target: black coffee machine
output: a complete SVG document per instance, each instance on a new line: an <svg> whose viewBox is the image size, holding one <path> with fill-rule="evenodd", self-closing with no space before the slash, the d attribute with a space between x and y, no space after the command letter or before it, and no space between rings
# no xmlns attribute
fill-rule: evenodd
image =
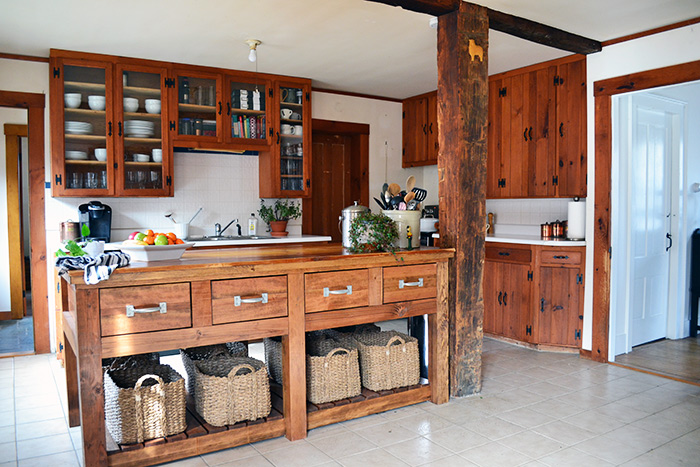
<svg viewBox="0 0 700 467"><path fill-rule="evenodd" d="M83 225L87 224L90 230L90 235L86 238L94 240L109 242L110 240L112 213L111 207L98 201L90 201L90 203L79 205L79 218L81 229Z"/></svg>

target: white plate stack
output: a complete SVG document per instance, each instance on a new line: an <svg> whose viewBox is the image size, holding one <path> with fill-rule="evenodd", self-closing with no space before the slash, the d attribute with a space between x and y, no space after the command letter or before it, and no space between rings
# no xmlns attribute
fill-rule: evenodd
<svg viewBox="0 0 700 467"><path fill-rule="evenodd" d="M133 137L152 137L154 134L155 126L154 122L138 120L129 120L124 122L125 130L125 135Z"/></svg>
<svg viewBox="0 0 700 467"><path fill-rule="evenodd" d="M65 155L66 160L87 160L88 156L87 152L81 151L70 150L66 150Z"/></svg>
<svg viewBox="0 0 700 467"><path fill-rule="evenodd" d="M92 125L86 122L70 121L65 121L65 131L67 134L82 135L86 135L92 133L93 129Z"/></svg>

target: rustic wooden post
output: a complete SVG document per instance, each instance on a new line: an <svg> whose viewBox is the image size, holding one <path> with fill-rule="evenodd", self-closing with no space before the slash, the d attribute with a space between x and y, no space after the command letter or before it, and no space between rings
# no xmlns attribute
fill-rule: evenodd
<svg viewBox="0 0 700 467"><path fill-rule="evenodd" d="M481 391L481 357L483 338L483 289L482 284L484 260L486 172L488 116L488 71L487 62L489 21L486 8L461 1L458 10L438 17L438 111L439 145L438 168L441 215L441 246L456 248L456 255L450 262L449 274L450 278L449 302L450 316L450 367L451 395L459 397Z"/></svg>

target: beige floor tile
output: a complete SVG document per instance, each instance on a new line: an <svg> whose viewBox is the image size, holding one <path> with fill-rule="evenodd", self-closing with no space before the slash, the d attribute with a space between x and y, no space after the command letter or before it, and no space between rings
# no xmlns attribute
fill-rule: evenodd
<svg viewBox="0 0 700 467"><path fill-rule="evenodd" d="M255 454L255 455L241 459L234 460L217 465L217 467L268 467L274 465L260 454Z"/></svg>
<svg viewBox="0 0 700 467"><path fill-rule="evenodd" d="M210 466L218 466L218 465L249 458L260 455L257 450L248 444L246 445L202 455L202 459Z"/></svg>
<svg viewBox="0 0 700 467"><path fill-rule="evenodd" d="M264 455L269 452L276 450L293 446L299 444L304 444L307 442L304 440L290 441L284 436L279 437L257 442L253 444L253 447L259 452Z"/></svg>
<svg viewBox="0 0 700 467"><path fill-rule="evenodd" d="M523 427L501 419L495 416L482 419L469 421L462 424L462 427L481 435L487 437L491 440L497 440L510 435L523 431Z"/></svg>
<svg viewBox="0 0 700 467"><path fill-rule="evenodd" d="M53 435L66 434L68 433L68 426L66 420L63 418L57 418L55 419L16 425L17 441L25 440Z"/></svg>
<svg viewBox="0 0 700 467"><path fill-rule="evenodd" d="M497 442L491 442L491 443L467 450L458 455L480 466L497 467L506 467L517 466L533 460L527 456Z"/></svg>
<svg viewBox="0 0 700 467"><path fill-rule="evenodd" d="M15 425L15 414L14 410L9 410L11 411L0 411L0 427L13 426Z"/></svg>
<svg viewBox="0 0 700 467"><path fill-rule="evenodd" d="M387 420L379 414L371 415L355 419L340 423L347 428L352 430L357 431L369 426L385 423Z"/></svg>
<svg viewBox="0 0 700 467"><path fill-rule="evenodd" d="M404 418L415 415L427 413L416 405L413 405L384 412L381 413L381 416L385 418L385 420L390 421L398 420Z"/></svg>
<svg viewBox="0 0 700 467"><path fill-rule="evenodd" d="M531 384L535 384L540 382L541 380L533 376L527 374L517 373L508 373L494 378L497 382L502 380L519 387L523 387Z"/></svg>
<svg viewBox="0 0 700 467"><path fill-rule="evenodd" d="M574 448L567 448L538 459L539 462L551 467L580 467L584 466L597 467L606 467L615 465L608 462L581 451Z"/></svg>
<svg viewBox="0 0 700 467"><path fill-rule="evenodd" d="M45 467L49 466L54 467L77 467L80 465L75 451L71 451L43 456L19 460L18 467Z"/></svg>
<svg viewBox="0 0 700 467"><path fill-rule="evenodd" d="M524 374L530 377L535 378L538 382L545 381L557 377L561 375L561 373L545 368L537 366L537 367L520 370L519 373Z"/></svg>
<svg viewBox="0 0 700 467"><path fill-rule="evenodd" d="M384 448L389 453L410 465L415 466L435 461L442 458L447 457L453 454L452 452L423 437L419 437L414 439L395 444Z"/></svg>
<svg viewBox="0 0 700 467"><path fill-rule="evenodd" d="M470 419L476 419L483 418L488 415L486 413L467 403L462 403L462 399L453 399L448 404L434 405L426 411L432 415L436 415L453 423L460 424Z"/></svg>
<svg viewBox="0 0 700 467"><path fill-rule="evenodd" d="M475 464L458 455L453 455L435 461L424 464L420 467L479 467Z"/></svg>
<svg viewBox="0 0 700 467"><path fill-rule="evenodd" d="M375 449L356 454L339 460L342 465L346 467L365 467L375 465L385 467L406 467L408 464L402 461L385 450L383 449Z"/></svg>
<svg viewBox="0 0 700 467"><path fill-rule="evenodd" d="M545 381L541 382L530 385L525 388L526 391L550 398L563 395L572 392L571 389L567 388Z"/></svg>
<svg viewBox="0 0 700 467"><path fill-rule="evenodd" d="M491 442L491 440L479 434L458 426L453 426L424 435L426 438L435 443L456 453Z"/></svg>
<svg viewBox="0 0 700 467"><path fill-rule="evenodd" d="M401 426L418 434L422 435L446 428L453 425L451 422L438 416L423 412L422 414L418 414L397 420L396 423Z"/></svg>
<svg viewBox="0 0 700 467"><path fill-rule="evenodd" d="M341 434L348 433L349 429L341 424L333 424L321 427L310 430L307 433L307 439L318 439L322 438L336 435Z"/></svg>
<svg viewBox="0 0 700 467"><path fill-rule="evenodd" d="M265 457L274 465L280 467L307 467L316 466L329 461L333 460L319 449L305 441L304 443L296 443L290 446L275 450L264 454Z"/></svg>
<svg viewBox="0 0 700 467"><path fill-rule="evenodd" d="M42 456L52 454L56 454L68 451L73 451L73 447L69 434L62 434L17 441L17 456L19 460Z"/></svg>
<svg viewBox="0 0 700 467"><path fill-rule="evenodd" d="M687 461L680 463L670 457L664 452L659 452L659 450L653 450L634 458L620 465L624 467L672 467L681 466L686 467L689 465Z"/></svg>
<svg viewBox="0 0 700 467"><path fill-rule="evenodd" d="M603 434L621 427L624 423L614 418L603 415L595 411L587 411L562 419L566 422L593 432L597 434Z"/></svg>
<svg viewBox="0 0 700 467"><path fill-rule="evenodd" d="M533 404L528 406L529 409L543 414L556 419L566 418L567 417L583 411L584 410L572 404L567 403L557 399L547 399L547 400Z"/></svg>
<svg viewBox="0 0 700 467"><path fill-rule="evenodd" d="M327 437L319 438L307 439L308 442L333 459L339 459L376 448L376 444L368 439L364 438L357 434L346 430L345 432L332 435Z"/></svg>
<svg viewBox="0 0 700 467"><path fill-rule="evenodd" d="M54 405L56 406L42 407L31 409L17 410L15 411L16 421L17 425L22 424L55 419L64 417L64 413L60 405Z"/></svg>
<svg viewBox="0 0 700 467"><path fill-rule="evenodd" d="M525 431L499 440L500 444L507 446L534 459L553 453L566 447L564 443L551 439L547 437L531 431Z"/></svg>
<svg viewBox="0 0 700 467"><path fill-rule="evenodd" d="M583 389L571 393L556 397L557 400L567 403L575 405L583 410L589 410L609 403L605 399L592 395L587 389Z"/></svg>
<svg viewBox="0 0 700 467"><path fill-rule="evenodd" d="M6 398L0 398L0 412L12 411L15 409L15 405L13 397L8 397Z"/></svg>
<svg viewBox="0 0 700 467"><path fill-rule="evenodd" d="M687 418L669 418L662 414L655 414L636 421L630 424L631 426L674 438L682 436L697 428L697 423Z"/></svg>
<svg viewBox="0 0 700 467"><path fill-rule="evenodd" d="M163 466L174 467L207 467L206 462L202 458L198 456L194 456L189 458L183 459L168 463L159 464Z"/></svg>
<svg viewBox="0 0 700 467"><path fill-rule="evenodd" d="M555 419L544 414L535 411L525 407L502 413L497 416L504 420L526 428L533 428L554 421Z"/></svg>
<svg viewBox="0 0 700 467"><path fill-rule="evenodd" d="M574 445L585 440L597 436L596 433L560 420L558 420L535 428L534 431L545 436L568 446Z"/></svg>
<svg viewBox="0 0 700 467"><path fill-rule="evenodd" d="M43 407L59 405L61 401L57 393L51 394L43 394L39 396L21 397L15 397L15 410L25 410Z"/></svg>
<svg viewBox="0 0 700 467"><path fill-rule="evenodd" d="M419 436L416 432L403 427L394 422L386 422L381 424L369 426L354 432L369 440L378 446L382 447L416 438Z"/></svg>
<svg viewBox="0 0 700 467"><path fill-rule="evenodd" d="M641 455L651 449L644 446L630 446L608 438L606 434L581 442L575 446L576 449L585 452L590 455L599 458L616 465L621 464Z"/></svg>
<svg viewBox="0 0 700 467"><path fill-rule="evenodd" d="M11 462L16 461L17 456L16 455L16 446L14 441L12 442L0 443L0 462Z"/></svg>
<svg viewBox="0 0 700 467"><path fill-rule="evenodd" d="M638 393L617 401L619 404L639 409L648 413L653 414L662 411L682 401L678 396L671 395L663 396L654 394Z"/></svg>
<svg viewBox="0 0 700 467"><path fill-rule="evenodd" d="M666 434L660 434L656 433L632 426L627 425L605 434L606 438L612 441L616 441L633 447L638 446L643 446L649 449L654 449L670 441L672 438Z"/></svg>
<svg viewBox="0 0 700 467"><path fill-rule="evenodd" d="M547 397L528 390L530 386L526 386L528 387L511 390L497 397L510 403L513 409L523 407L529 406L533 404L541 402L547 399Z"/></svg>
<svg viewBox="0 0 700 467"><path fill-rule="evenodd" d="M614 403L609 403L609 404L593 409L592 412L611 417L626 423L630 423L639 420L648 416L648 413L635 408Z"/></svg>

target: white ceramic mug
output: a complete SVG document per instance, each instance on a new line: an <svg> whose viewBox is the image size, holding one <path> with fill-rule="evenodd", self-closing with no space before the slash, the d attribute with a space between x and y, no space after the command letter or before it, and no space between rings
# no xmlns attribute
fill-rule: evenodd
<svg viewBox="0 0 700 467"><path fill-rule="evenodd" d="M300 120L302 119L301 114L297 112L293 112L290 118L294 120Z"/></svg>
<svg viewBox="0 0 700 467"><path fill-rule="evenodd" d="M281 133L289 135L290 134L294 134L294 126L287 124L282 124L280 128L281 128Z"/></svg>
<svg viewBox="0 0 700 467"><path fill-rule="evenodd" d="M285 119L289 119L292 116L293 112L291 109L290 109L285 108L281 109L281 117Z"/></svg>
<svg viewBox="0 0 700 467"><path fill-rule="evenodd" d="M152 157L154 162L162 162L162 149L153 149L152 152Z"/></svg>
<svg viewBox="0 0 700 467"><path fill-rule="evenodd" d="M303 132L303 126L301 125L297 125L293 126L293 134L297 136L302 136Z"/></svg>

